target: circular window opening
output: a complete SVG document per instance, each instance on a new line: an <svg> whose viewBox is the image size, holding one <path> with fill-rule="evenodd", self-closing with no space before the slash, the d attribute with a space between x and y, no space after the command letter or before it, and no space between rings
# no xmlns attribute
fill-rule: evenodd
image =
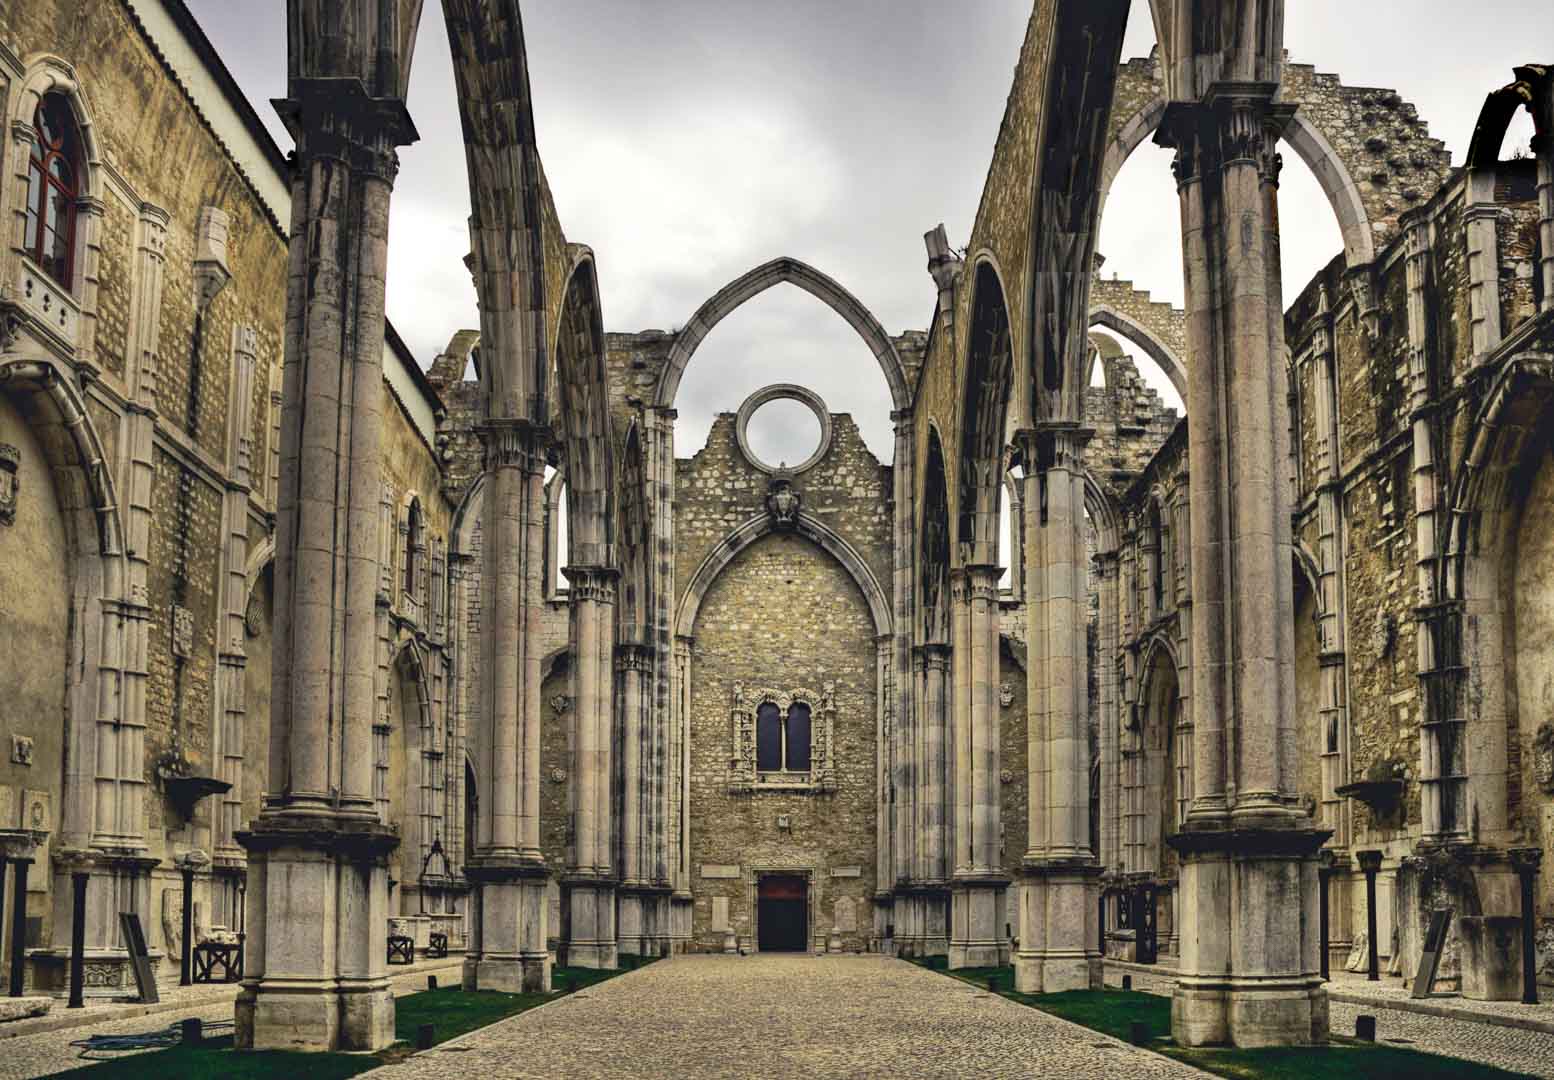
<svg viewBox="0 0 1554 1080"><path fill-rule="evenodd" d="M747 422L746 439L749 450L758 461L771 467L792 469L810 459L820 448L822 433L819 421L808 406L792 399L778 399L760 406Z"/></svg>
<svg viewBox="0 0 1554 1080"><path fill-rule="evenodd" d="M756 391L742 404L737 414L736 437L741 450L749 463L770 474L783 470L797 474L815 465L829 449L831 434L831 418L823 401L810 390L791 384L775 384Z"/></svg>

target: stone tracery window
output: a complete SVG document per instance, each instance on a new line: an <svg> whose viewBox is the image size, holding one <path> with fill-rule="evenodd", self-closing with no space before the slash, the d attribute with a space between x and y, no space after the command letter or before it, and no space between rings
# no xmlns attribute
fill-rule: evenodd
<svg viewBox="0 0 1554 1080"><path fill-rule="evenodd" d="M41 98L34 115L34 137L28 163L28 182L24 236L24 249L43 271L66 288L70 287L78 199L80 195L80 164L79 141L73 116L67 101L60 94L46 94Z"/></svg>
<svg viewBox="0 0 1554 1080"><path fill-rule="evenodd" d="M731 792L738 793L772 790L823 792L834 791L832 745L835 708L834 684L828 682L820 694L802 688L786 692L771 688L748 692L738 685L734 688L732 716Z"/></svg>

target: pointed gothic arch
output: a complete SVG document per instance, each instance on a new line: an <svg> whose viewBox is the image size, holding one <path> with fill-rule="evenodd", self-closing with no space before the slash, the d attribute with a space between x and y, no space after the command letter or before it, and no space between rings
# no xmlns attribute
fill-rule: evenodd
<svg viewBox="0 0 1554 1080"><path fill-rule="evenodd" d="M799 260L783 257L759 266L727 285L706 301L676 336L666 364L655 388L654 403L658 408L672 408L685 370L698 348L717 324L748 301L780 284L787 283L806 291L836 311L859 335L875 357L890 388L894 409L910 408L911 396L904 367L891 339L874 315L837 281Z"/></svg>

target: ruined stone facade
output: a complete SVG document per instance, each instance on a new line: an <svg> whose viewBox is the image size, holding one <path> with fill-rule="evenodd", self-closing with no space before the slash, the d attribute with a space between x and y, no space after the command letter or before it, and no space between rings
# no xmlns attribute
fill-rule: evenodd
<svg viewBox="0 0 1554 1080"><path fill-rule="evenodd" d="M481 316L422 371L383 317L383 272L397 147L414 138L404 99L420 5L412 0L296 1L284 115L298 152L283 160L178 0L6 8L0 62L8 127L0 217L14 223L0 262L0 611L25 652L0 688L21 710L0 768L0 849L30 864L25 961L36 985L62 989L72 875L86 875L92 989L120 993L127 977L115 913L137 912L168 978L181 870L195 869L200 929L248 932L237 1041L246 1048L375 1049L393 1036L384 939L447 932L469 989L547 991L553 961L612 968L623 955L787 947L946 956L952 968L1011 963L1023 992L1097 987L1103 950L1139 949L1111 896L1149 884L1160 943L1179 960L1173 1031L1182 1045L1315 1043L1328 1035L1313 909L1325 860L1335 881L1334 956L1353 943L1363 914L1354 859L1380 851L1391 960L1407 972L1430 908L1472 917L1515 914L1514 861L1544 848L1554 762L1546 649L1554 284L1554 88L1541 68L1492 103L1461 172L1397 93L1352 88L1283 57L1281 4L1245 0L1237 23L1258 33L1211 47L1194 19L1220 19L1222 4L1156 5L1162 52L1121 64L1121 0L1035 0L977 217L962 248L940 226L924 237L937 302L925 329L891 336L840 282L783 257L723 285L676 331L607 335L592 251L565 236L538 155L518 2L444 2L469 160L471 257ZM779 283L807 290L853 327L881 368L896 434L889 464L804 387L771 386L718 419L704 448L675 445L675 396L700 344L727 314ZM1111 177L1148 135L1175 148L1189 296L1180 311L1102 273L1094 237ZM1285 310L1277 254L1280 145L1310 164L1334 206L1346 248ZM756 460L743 433L752 409L776 396L808 403L824 433L815 457L791 467ZM60 242L27 225L31 160L66 153L82 181ZM1131 338L1182 392L1190 416L1179 420L1143 382L1111 335ZM1536 113L1534 159L1502 162L1496 136L1518 102Z"/></svg>
<svg viewBox="0 0 1554 1080"><path fill-rule="evenodd" d="M29 985L65 992L74 874L87 873L87 995L110 997L134 993L117 913L138 913L160 982L179 980L184 867L194 868L195 940L239 933L249 860L238 839L269 789L271 656L286 270L287 166L181 4L11 5L0 28L0 99L13 122L4 151L0 214L17 226L0 255L0 302L6 318L0 374L0 456L12 465L0 566L7 588L3 621L15 649L0 685L9 701L5 761L0 764L0 824L11 854L29 858L24 942L6 941L5 966L21 955ZM412 357L389 330L378 386L384 465L375 526L382 577L376 592L373 729L368 753L376 812L401 832L388 872L401 884L386 914L439 912L423 923L463 938L462 817L462 735L449 726L452 652L445 613L451 511L432 444L440 403ZM39 106L68 112L79 182L68 273L54 276L27 247L21 224ZM439 840L452 863L426 858Z"/></svg>

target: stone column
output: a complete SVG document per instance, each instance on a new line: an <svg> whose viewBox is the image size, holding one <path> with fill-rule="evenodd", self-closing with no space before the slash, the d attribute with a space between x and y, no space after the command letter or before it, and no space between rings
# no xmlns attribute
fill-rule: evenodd
<svg viewBox="0 0 1554 1080"><path fill-rule="evenodd" d="M565 944L568 965L610 969L617 967L617 952L612 799L614 610L619 571L611 567L565 567L570 586L573 711L571 799L573 861L562 878L564 898L570 909L569 936Z"/></svg>
<svg viewBox="0 0 1554 1080"><path fill-rule="evenodd" d="M952 887L949 968L996 966L1007 960L1005 891L1009 880L1002 872L999 799L998 662L997 585L1001 570L995 565L974 564L952 573L955 644L954 657L956 796L955 864Z"/></svg>
<svg viewBox="0 0 1554 1080"><path fill-rule="evenodd" d="M547 936L549 871L539 844L539 778L545 499L543 482L549 431L520 420L492 421L482 427L485 456L481 529L480 712L473 737L478 750L479 816L474 860L464 871L477 888L472 938L463 964L464 988L519 992L549 991L551 964Z"/></svg>
<svg viewBox="0 0 1554 1080"><path fill-rule="evenodd" d="M1053 423L1018 435L1026 468L1027 606L1030 659L1028 666L1028 834L1021 872L1019 949L1014 958L1016 989L1027 994L1098 988L1102 983L1097 900L1100 868L1090 847L1089 806L1090 761L1086 615L1087 560L1084 527L1083 449L1091 433L1071 423Z"/></svg>
<svg viewBox="0 0 1554 1080"><path fill-rule="evenodd" d="M1347 803L1336 791L1347 782L1347 724L1346 705L1343 528L1342 478L1340 465L1337 381L1332 319L1326 289L1320 295L1311 362L1314 367L1316 477L1318 512L1318 647L1321 660L1319 693L1321 777L1321 823L1338 837L1335 846L1345 847ZM1429 512L1421 510L1419 536L1429 531ZM1420 507L1433 504L1433 495L1416 503ZM1419 455L1416 441L1416 500ZM1431 454L1426 448L1424 460L1428 462Z"/></svg>
<svg viewBox="0 0 1554 1080"><path fill-rule="evenodd" d="M916 555L917 543L915 455L916 451L915 416L911 409L893 411L895 454L893 472L893 614L895 641L890 656L893 690L891 736L878 750L888 756L890 769L887 777L894 800L881 806L882 832L881 870L875 884L881 896L891 890L890 915L898 941L907 927L922 923L916 911L908 915L906 908L917 902L901 889L917 873L915 866L922 840L919 834L920 819L916 807L919 796L915 758L921 747L919 710L922 687L914 655L917 598Z"/></svg>
<svg viewBox="0 0 1554 1080"><path fill-rule="evenodd" d="M624 642L615 646L615 667L620 714L620 758L617 767L620 802L620 890L618 924L619 952L632 955L661 955L660 941L667 936L665 894L653 881L647 819L655 783L647 771L653 759L652 748L646 743L651 723L653 656L650 646ZM667 761L653 768L668 769Z"/></svg>
<svg viewBox="0 0 1554 1080"><path fill-rule="evenodd" d="M1099 672L1098 676L1101 771L1101 850L1095 854L1103 869L1113 871L1121 869L1121 775L1119 690L1117 669L1121 645L1119 621L1119 558L1116 551L1097 553L1099 585Z"/></svg>
<svg viewBox="0 0 1554 1080"><path fill-rule="evenodd" d="M378 510L381 469L385 280L390 198L399 147L416 137L401 99L368 97L360 80L300 76L306 61L294 57L289 99L278 105L298 145L292 185L280 481L277 502L274 659L269 784L262 813L238 839L250 854L244 984L236 1005L237 1045L244 1049L377 1050L394 1040L394 1006L387 979L388 854L400 843L396 833L379 820L373 796Z"/></svg>
<svg viewBox="0 0 1554 1080"><path fill-rule="evenodd" d="M129 763L139 777L144 756L150 615L148 585L157 416L157 390L168 213L147 203L141 206L130 329L132 340L126 425L126 563L129 580L122 639L122 710L100 709L97 715L95 797L92 818L93 847L144 849L144 781L126 783L120 775L120 763ZM94 943L103 939L88 926L88 940ZM59 895L65 895L63 875L55 881ZM117 928L107 929L107 940L117 939ZM65 944L61 933L55 939Z"/></svg>
<svg viewBox="0 0 1554 1080"><path fill-rule="evenodd" d="M920 935L919 946L923 955L945 955L949 949L949 880L951 876L951 833L946 795L949 777L948 714L950 709L952 657L948 644L932 643L916 649L923 677L922 703L919 718L923 731L920 773L916 787L919 796L918 819L920 860L916 868L915 897Z"/></svg>
<svg viewBox="0 0 1554 1080"><path fill-rule="evenodd" d="M1545 78L1544 95L1549 99L1543 106L1549 131L1534 138L1532 145L1538 164L1537 188L1539 211L1542 290L1541 310L1546 313L1554 310L1554 78Z"/></svg>
<svg viewBox="0 0 1554 1080"><path fill-rule="evenodd" d="M219 753L218 777L231 786L221 794L213 830L213 855L217 864L240 865L243 857L235 837L242 824L246 654L245 618L249 593L247 574L248 548L248 503L252 488L253 451L250 427L253 379L255 375L257 339L253 327L243 326L234 331L228 443L229 474L223 506L225 541L223 556L222 617L217 692L220 710L215 750Z"/></svg>
<svg viewBox="0 0 1554 1080"><path fill-rule="evenodd" d="M1181 205L1188 318L1193 624L1194 797L1185 824L1170 840L1181 856L1179 896L1180 976L1173 1000L1173 1035L1180 1044L1282 1045L1324 1041L1327 1033L1327 996L1318 976L1316 852L1328 833L1313 829L1297 803L1293 677L1292 550L1289 485L1284 481L1289 427L1277 262L1277 140L1292 110L1273 103L1276 83L1219 83L1200 102L1171 105L1158 139L1174 149Z"/></svg>
<svg viewBox="0 0 1554 1080"><path fill-rule="evenodd" d="M671 821L677 856L673 875L674 887L671 903L672 933L671 948L683 951L689 944L692 932L692 867L689 862L691 839L690 804L690 703L694 638L676 635L674 639L673 678L669 717L674 739L673 761L676 766L672 796L676 809Z"/></svg>
<svg viewBox="0 0 1554 1080"><path fill-rule="evenodd" d="M1466 233L1469 309L1472 349L1475 362L1483 359L1498 346L1503 336L1500 298L1498 225L1502 212L1495 200L1495 169L1472 170L1467 181L1468 200L1463 212Z"/></svg>

